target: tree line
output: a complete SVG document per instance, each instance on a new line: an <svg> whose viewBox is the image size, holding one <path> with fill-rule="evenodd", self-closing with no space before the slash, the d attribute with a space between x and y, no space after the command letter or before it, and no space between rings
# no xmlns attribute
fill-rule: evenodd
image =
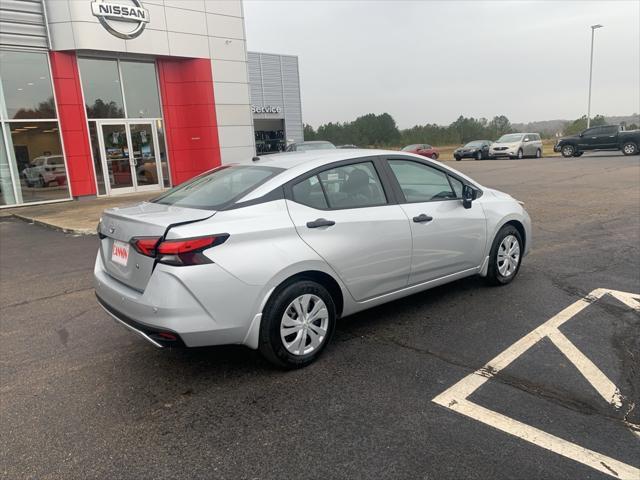
<svg viewBox="0 0 640 480"><path fill-rule="evenodd" d="M387 113L378 115L372 113L358 117L352 122L330 122L322 125L316 130L308 124L304 125L304 140L325 140L337 145L353 144L359 146L394 147L420 143L426 143L438 146L464 144L473 140L497 140L500 136L517 131L506 116L502 115L496 116L491 119L459 116L456 120L447 126L434 124L418 125L405 129L399 129L393 117ZM585 129L587 121L585 116L567 123L564 128L564 135L574 134ZM596 115L591 122L591 126L603 125L607 122L603 115ZM544 139L554 137L555 132L539 132ZM638 126L630 125L628 129Z"/></svg>

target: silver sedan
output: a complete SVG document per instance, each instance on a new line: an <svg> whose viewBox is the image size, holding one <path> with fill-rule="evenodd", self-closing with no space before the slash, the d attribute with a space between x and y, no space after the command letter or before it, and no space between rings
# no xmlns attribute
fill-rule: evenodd
<svg viewBox="0 0 640 480"><path fill-rule="evenodd" d="M286 368L302 367L314 361L329 343L338 318L471 275L482 275L492 284L503 285L513 281L531 244L531 221L522 204L506 194L481 185L447 166L420 156L400 152L368 150L327 150L273 155L249 164L225 165L197 177L149 202L130 207L105 210L98 227L100 246L94 269L96 295L100 304L114 319L158 347L240 344L259 350L271 362Z"/></svg>

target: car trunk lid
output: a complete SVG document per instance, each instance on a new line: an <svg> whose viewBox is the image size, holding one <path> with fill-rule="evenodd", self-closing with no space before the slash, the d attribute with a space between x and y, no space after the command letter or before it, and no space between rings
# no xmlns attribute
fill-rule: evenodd
<svg viewBox="0 0 640 480"><path fill-rule="evenodd" d="M163 237L172 226L180 225L195 222L209 218L214 215L216 211L188 208L146 202L132 207L108 209L103 213L99 227L100 241L100 252L105 269L109 275L126 285L141 292L145 289L154 267L155 259L137 252L130 243L131 239L137 237Z"/></svg>

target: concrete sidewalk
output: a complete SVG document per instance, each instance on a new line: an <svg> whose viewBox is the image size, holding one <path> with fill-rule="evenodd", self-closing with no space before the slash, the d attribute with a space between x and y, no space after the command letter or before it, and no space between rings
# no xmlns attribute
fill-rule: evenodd
<svg viewBox="0 0 640 480"><path fill-rule="evenodd" d="M96 226L103 210L113 207L120 207L144 201L158 196L161 192L155 191L128 195L124 195L112 197L96 198L86 200L70 201L40 205L26 206L0 210L0 217L12 216L29 222L36 223L68 233L87 235L96 235Z"/></svg>

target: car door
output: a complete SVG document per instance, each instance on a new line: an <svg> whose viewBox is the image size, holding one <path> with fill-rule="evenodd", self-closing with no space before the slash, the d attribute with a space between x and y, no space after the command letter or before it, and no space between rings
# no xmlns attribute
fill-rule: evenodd
<svg viewBox="0 0 640 480"><path fill-rule="evenodd" d="M524 137L523 142L523 151L525 156L534 156L536 152L537 149L534 137L532 134L529 134Z"/></svg>
<svg viewBox="0 0 640 480"><path fill-rule="evenodd" d="M597 131L595 127L593 128L587 129L579 134L577 142L579 150L588 150L593 149L593 137Z"/></svg>
<svg viewBox="0 0 640 480"><path fill-rule="evenodd" d="M300 237L336 272L355 300L361 301L403 288L407 285L410 269L412 241L409 222L402 208L391 200L393 196L383 187L378 169L375 165L378 161L374 157L364 160L337 163L297 179L287 186L287 207L291 218Z"/></svg>
<svg viewBox="0 0 640 480"><path fill-rule="evenodd" d="M600 128L595 140L596 148L601 149L611 149L617 147L618 134L619 126L604 126Z"/></svg>
<svg viewBox="0 0 640 480"><path fill-rule="evenodd" d="M387 163L389 175L397 188L397 195L401 197L400 204L410 221L413 241L413 248L409 284L414 285L478 267L483 261L486 239L486 222L484 212L479 202L473 202L471 208L465 209L461 201L463 181L444 170L426 161L422 162L415 159L388 157Z"/></svg>

